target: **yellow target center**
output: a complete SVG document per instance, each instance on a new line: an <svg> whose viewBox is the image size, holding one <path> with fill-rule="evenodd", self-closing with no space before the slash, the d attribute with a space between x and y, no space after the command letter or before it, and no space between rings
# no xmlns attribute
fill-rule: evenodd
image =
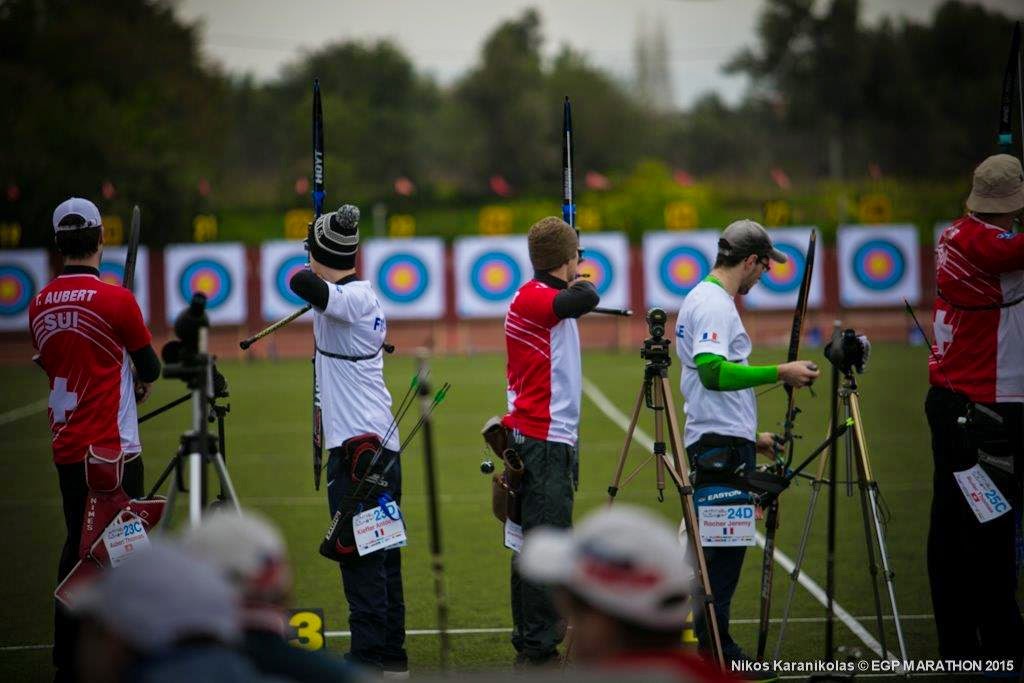
<svg viewBox="0 0 1024 683"><path fill-rule="evenodd" d="M213 276L204 274L199 276L196 281L196 287L199 291L208 296L214 293L216 286L216 281Z"/></svg>
<svg viewBox="0 0 1024 683"><path fill-rule="evenodd" d="M876 275L883 275L888 269L889 261L887 257L883 255L877 254L869 258L868 267L869 272Z"/></svg>
<svg viewBox="0 0 1024 683"><path fill-rule="evenodd" d="M0 283L0 299L13 299L17 294L17 285L13 281L7 280Z"/></svg>
<svg viewBox="0 0 1024 683"><path fill-rule="evenodd" d="M413 276L409 269L399 269L394 275L394 281L396 286L401 287L405 287L410 286L413 282Z"/></svg>
<svg viewBox="0 0 1024 683"><path fill-rule="evenodd" d="M682 281L689 281L693 279L697 273L693 263L689 261L682 261L676 263L673 268L673 273L676 278Z"/></svg>
<svg viewBox="0 0 1024 683"><path fill-rule="evenodd" d="M502 286L505 282L505 275L503 269L496 267L491 267L485 272L484 279L487 284L491 286Z"/></svg>

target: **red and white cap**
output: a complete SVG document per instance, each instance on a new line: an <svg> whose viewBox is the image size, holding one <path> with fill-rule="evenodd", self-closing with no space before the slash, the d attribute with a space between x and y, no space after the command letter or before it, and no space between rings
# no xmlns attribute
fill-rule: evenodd
<svg viewBox="0 0 1024 683"><path fill-rule="evenodd" d="M574 529L539 528L527 534L518 565L522 575L533 582L561 586L593 607L619 619L655 630L673 630L684 626L690 608L689 599L695 592L695 573L672 527L662 519L643 509L623 504L591 513Z"/></svg>
<svg viewBox="0 0 1024 683"><path fill-rule="evenodd" d="M52 221L55 232L59 232L84 228L97 227L102 225L101 215L95 204L85 198L71 197L60 204L54 211ZM70 216L79 216L83 220L73 225L60 225L63 220Z"/></svg>

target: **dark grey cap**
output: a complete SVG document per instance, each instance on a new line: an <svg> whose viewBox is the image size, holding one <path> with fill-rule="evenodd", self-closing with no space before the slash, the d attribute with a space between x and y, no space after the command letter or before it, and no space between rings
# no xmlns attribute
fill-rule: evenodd
<svg viewBox="0 0 1024 683"><path fill-rule="evenodd" d="M786 263L788 259L785 254L774 247L769 234L765 228L757 222L748 219L744 219L732 223L724 230L718 244L719 252L731 256L745 257L754 254L760 257L767 257L778 263Z"/></svg>

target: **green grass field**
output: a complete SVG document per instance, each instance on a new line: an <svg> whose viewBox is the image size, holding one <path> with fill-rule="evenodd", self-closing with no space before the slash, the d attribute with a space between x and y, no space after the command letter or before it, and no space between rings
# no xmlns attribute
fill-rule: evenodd
<svg viewBox="0 0 1024 683"><path fill-rule="evenodd" d="M325 494L313 491L309 450L309 362L222 363L231 391L227 433L228 466L242 503L274 519L285 530L296 571L296 604L325 609L328 630L348 629L338 568L315 552L329 519ZM484 449L478 432L484 420L504 409L504 358L498 354L434 359L431 379L454 385L435 418L446 572L451 628L498 628L511 626L508 604L509 552L502 547L500 527L490 514L489 481L478 472ZM874 471L889 511L888 541L908 647L913 659L937 656L925 564L931 472L929 438L922 406L927 383L924 349L877 345L861 384L863 414ZM0 680L41 680L51 678L48 649L11 649L52 643L52 592L63 524L44 411L5 424L7 439L0 462L0 508L7 533L5 579L0 585ZM429 561L422 454L417 440L403 457L404 511L409 529L409 547L403 551L408 629L435 629L435 607ZM861 618L874 614L859 499L840 490L838 515L837 602L851 614ZM584 397L580 486L575 509L577 517L602 504L625 433ZM644 373L638 354L586 353L583 371L623 413L631 408ZM783 654L789 660L819 659L823 651L823 608L803 587L798 589L794 607ZM507 667L514 656L507 633L453 635L453 665L460 670ZM148 486L172 455L189 418L184 406L151 421L142 428ZM761 550L751 548L733 605L733 634L749 652L755 648ZM46 397L45 380L34 367L1 369L0 415ZM824 437L828 408L828 382L820 382L816 398L800 393L798 458ZM801 481L784 494L778 548L795 557L811 486ZM621 493L619 499L653 508L676 524L680 516L677 498L656 502L653 469L649 469ZM825 496L821 496L804 571L824 586ZM412 635L408 639L412 670L429 670L438 664L438 638ZM397 404L413 373L413 359L398 356L387 360L387 378ZM785 394L775 389L760 398L761 429L778 429ZM160 381L145 408L157 407L185 391L178 381ZM775 568L774 616L780 616L789 581L784 570ZM838 624L836 642L870 652L848 628ZM777 361L782 351L761 350L753 362ZM328 640L331 649L344 651L348 641L339 636ZM895 631L889 621L886 645L895 651ZM638 462L647 454L637 443L630 462ZM678 386L678 364L672 365L672 384ZM874 618L860 620L874 634ZM648 412L640 425L652 431ZM820 350L809 350L805 357L820 358Z"/></svg>

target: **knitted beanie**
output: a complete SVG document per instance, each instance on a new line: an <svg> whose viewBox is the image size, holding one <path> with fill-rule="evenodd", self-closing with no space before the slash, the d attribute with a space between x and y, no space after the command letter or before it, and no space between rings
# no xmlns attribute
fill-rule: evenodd
<svg viewBox="0 0 1024 683"><path fill-rule="evenodd" d="M336 211L324 214L316 219L313 229L313 239L309 240L310 253L316 261L332 269L345 270L354 268L359 239L358 225L360 217L359 208L346 203Z"/></svg>

